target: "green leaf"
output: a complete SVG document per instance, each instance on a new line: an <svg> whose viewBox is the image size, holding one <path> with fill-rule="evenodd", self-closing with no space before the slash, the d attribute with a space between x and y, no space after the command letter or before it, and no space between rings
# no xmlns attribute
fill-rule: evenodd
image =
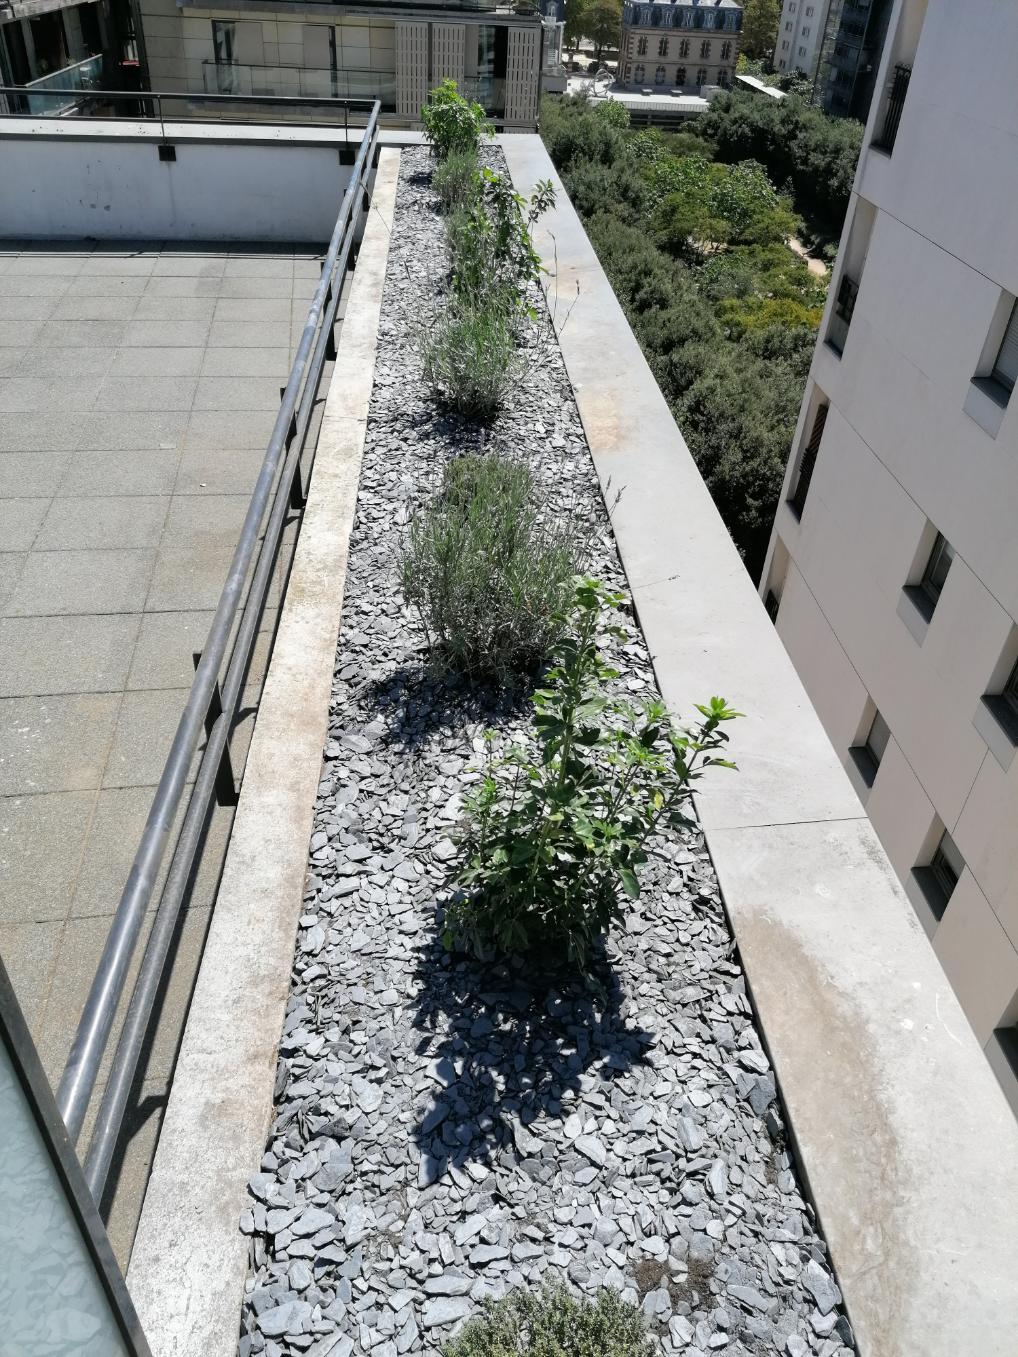
<svg viewBox="0 0 1018 1357"><path fill-rule="evenodd" d="M619 866L619 876L627 896L631 899L635 900L640 897L640 890L638 881L635 873L631 867L627 866Z"/></svg>

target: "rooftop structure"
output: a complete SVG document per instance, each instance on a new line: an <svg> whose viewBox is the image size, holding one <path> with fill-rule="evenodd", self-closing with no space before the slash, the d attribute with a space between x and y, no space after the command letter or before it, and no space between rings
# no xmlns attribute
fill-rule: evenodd
<svg viewBox="0 0 1018 1357"><path fill-rule="evenodd" d="M1012 152L1018 132L1014 106L991 78L963 97L946 94L950 70L977 60L991 42L1002 53L1018 32L1001 32L998 6L974 3L959 34L956 9L942 0L906 0L894 10L842 245L789 463L764 586L777 607L777 627L982 1045L1018 1109L1015 1025L1018 1021L1018 929L1013 812L1016 774L1012 701L1018 634L1011 507L1018 495L1012 391L1018 262L1009 236L995 222L1018 192ZM964 102L966 137L951 132ZM978 202L994 205L984 217L971 214ZM972 157L969 131L983 151Z"/></svg>

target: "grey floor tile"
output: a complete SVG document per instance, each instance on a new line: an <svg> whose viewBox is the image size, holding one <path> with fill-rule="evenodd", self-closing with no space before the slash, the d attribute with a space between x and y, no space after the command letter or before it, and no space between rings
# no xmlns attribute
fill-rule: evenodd
<svg viewBox="0 0 1018 1357"><path fill-rule="evenodd" d="M122 1134L112 1165L102 1206L107 1236L121 1270L126 1274L143 1205L146 1187L155 1155L169 1094L168 1079L151 1079L143 1082L134 1092L126 1112Z"/></svg>
<svg viewBox="0 0 1018 1357"><path fill-rule="evenodd" d="M122 276L139 276L146 277L152 274L159 256L157 252L140 255L129 253L95 253L85 260L80 271L85 276L111 277Z"/></svg>
<svg viewBox="0 0 1018 1357"><path fill-rule="evenodd" d="M102 298L115 297L119 298L138 297L152 284L148 276L118 276L80 275L71 280L66 280L69 284L66 290L67 297L98 297Z"/></svg>
<svg viewBox="0 0 1018 1357"><path fill-rule="evenodd" d="M79 694L51 697L0 699L0 795L16 795L96 788L100 782L121 699L119 694Z"/></svg>
<svg viewBox="0 0 1018 1357"><path fill-rule="evenodd" d="M229 568L235 547L199 550L170 548L164 545L159 554L150 587L147 605L147 611L186 611L216 609Z"/></svg>
<svg viewBox="0 0 1018 1357"><path fill-rule="evenodd" d="M282 338L286 335L286 322L243 322L214 320L209 331L208 340L209 347L278 347Z"/></svg>
<svg viewBox="0 0 1018 1357"><path fill-rule="evenodd" d="M68 913L91 824L97 795L93 790L0 798L0 924L39 922L64 919Z"/></svg>
<svg viewBox="0 0 1018 1357"><path fill-rule="evenodd" d="M74 446L82 450L100 451L131 450L142 448L157 450L172 450L180 447L188 421L187 413L180 411L168 411L158 412L136 411L125 412L93 413L78 422L77 438Z"/></svg>
<svg viewBox="0 0 1018 1357"><path fill-rule="evenodd" d="M113 348L89 348L45 347L33 346L24 352L16 375L24 377L54 378L104 377L113 361L115 352Z"/></svg>
<svg viewBox="0 0 1018 1357"><path fill-rule="evenodd" d="M270 377L217 377L199 377L193 403L194 410L243 411L278 411L280 403L280 380Z"/></svg>
<svg viewBox="0 0 1018 1357"><path fill-rule="evenodd" d="M0 414L0 452L47 452L72 451L78 444L84 422L80 415L66 413Z"/></svg>
<svg viewBox="0 0 1018 1357"><path fill-rule="evenodd" d="M70 915L75 918L104 916L108 918L115 912L139 846L156 788L150 785L103 789L98 794L88 835L83 846L81 865L69 908ZM168 850L153 896L153 903L157 902L169 856ZM183 811L175 819L171 842L176 838Z"/></svg>
<svg viewBox="0 0 1018 1357"><path fill-rule="evenodd" d="M23 361L28 350L18 347L5 346L0 347L0 377L16 374Z"/></svg>
<svg viewBox="0 0 1018 1357"><path fill-rule="evenodd" d="M258 448L222 451L212 455L206 450L191 450L184 453L180 460L174 491L176 495L216 496L221 495L251 495L265 456L265 448Z"/></svg>
<svg viewBox="0 0 1018 1357"><path fill-rule="evenodd" d="M212 278L223 277L227 262L226 255L199 255L182 253L163 253L157 261L153 273L154 277L188 276Z"/></svg>
<svg viewBox="0 0 1018 1357"><path fill-rule="evenodd" d="M4 296L46 296L59 297L68 293L75 284L75 279L68 276L38 275L15 275L8 270L4 274L2 289Z"/></svg>
<svg viewBox="0 0 1018 1357"><path fill-rule="evenodd" d="M164 496L173 491L181 454L176 451L83 451L71 454L56 494L61 498L98 495L104 492L121 496Z"/></svg>
<svg viewBox="0 0 1018 1357"><path fill-rule="evenodd" d="M126 321L134 315L139 301L138 296L133 294L117 295L71 293L58 302L55 319L71 321L111 320ZM109 280L103 280L105 285Z"/></svg>
<svg viewBox="0 0 1018 1357"><path fill-rule="evenodd" d="M66 320L57 319L41 322L36 341L43 345L70 347L112 346L124 342L126 329L132 322L117 320Z"/></svg>
<svg viewBox="0 0 1018 1357"><path fill-rule="evenodd" d="M226 265L225 274L226 278L245 278L250 279L274 277L292 279L293 275L293 259L291 255L269 256L246 255L230 258Z"/></svg>
<svg viewBox="0 0 1018 1357"><path fill-rule="evenodd" d="M6 273L13 276L38 275L71 277L81 273L86 256L66 251L47 253L33 251L24 253L15 258Z"/></svg>
<svg viewBox="0 0 1018 1357"><path fill-rule="evenodd" d="M205 350L200 347L141 347L121 349L117 352L110 368L110 377L146 376L167 378L197 376L201 370Z"/></svg>
<svg viewBox="0 0 1018 1357"><path fill-rule="evenodd" d="M128 346L149 346L153 347L168 346L192 347L205 345L208 339L209 327L206 322L195 320L171 321L147 320L132 320L126 325L123 343Z"/></svg>
<svg viewBox="0 0 1018 1357"><path fill-rule="evenodd" d="M217 303L214 297L204 296L156 296L146 293L140 300L134 318L139 321L199 321L205 323L211 322Z"/></svg>
<svg viewBox="0 0 1018 1357"><path fill-rule="evenodd" d="M102 787L155 786L162 773L165 761L187 699L188 688L125 692L122 700L113 741L103 778ZM203 736L198 750L204 747Z"/></svg>
<svg viewBox="0 0 1018 1357"><path fill-rule="evenodd" d="M285 324L289 321L292 304L292 297L278 299L262 298L243 299L237 298L220 298L215 307L215 320L219 322L231 322L273 324Z"/></svg>
<svg viewBox="0 0 1018 1357"><path fill-rule="evenodd" d="M16 587L29 553L25 552L0 552L0 612L4 609Z"/></svg>
<svg viewBox="0 0 1018 1357"><path fill-rule="evenodd" d="M215 298L220 294L223 280L217 276L199 275L177 275L173 276L155 276L150 279L145 290L147 298L188 298L192 297Z"/></svg>
<svg viewBox="0 0 1018 1357"><path fill-rule="evenodd" d="M62 920L44 923L0 924L0 953L26 1022L34 1039L38 1039L44 1010L64 926Z"/></svg>
<svg viewBox="0 0 1018 1357"><path fill-rule="evenodd" d="M20 452L0 453L0 500L11 498L31 498L48 499L56 492L65 474L73 454L69 451L60 453Z"/></svg>
<svg viewBox="0 0 1018 1357"><path fill-rule="evenodd" d="M15 296L4 289L0 294L0 325L10 321L44 321L50 318L60 303L60 298L56 295L41 295Z"/></svg>
<svg viewBox="0 0 1018 1357"><path fill-rule="evenodd" d="M144 375L128 377L116 376L107 377L97 395L95 406L96 412L131 411L185 411L190 409L196 389L197 378Z"/></svg>
<svg viewBox="0 0 1018 1357"><path fill-rule="evenodd" d="M6 617L0 620L0 653L5 657L0 673L0 697L80 693L114 693L124 690L140 619L132 614L82 616Z"/></svg>
<svg viewBox="0 0 1018 1357"><path fill-rule="evenodd" d="M122 549L35 551L30 554L18 581L8 598L4 611L10 616L41 616L65 614L141 613L155 561L155 550L123 550Z"/></svg>
<svg viewBox="0 0 1018 1357"><path fill-rule="evenodd" d="M119 548L155 548L159 542L168 504L166 497L146 496L111 496L90 498L84 496L74 499L54 499L34 545L41 550L76 550L109 548L115 545Z"/></svg>
<svg viewBox="0 0 1018 1357"><path fill-rule="evenodd" d="M292 362L288 346L284 343L272 348L218 348L204 351L201 369L202 377L272 377L281 385L285 385L290 373Z"/></svg>
<svg viewBox="0 0 1018 1357"><path fill-rule="evenodd" d="M132 690L187 687L191 682L194 674L193 656L203 649L214 614L210 611L150 612L143 617L135 646L127 687Z"/></svg>
<svg viewBox="0 0 1018 1357"><path fill-rule="evenodd" d="M275 416L271 411L251 412L195 411L190 417L183 441L183 451L193 450L215 452L225 449L266 449L271 434Z"/></svg>
<svg viewBox="0 0 1018 1357"><path fill-rule="evenodd" d="M292 297L293 285L291 279L281 276L274 277L234 277L222 279L218 296L225 298L247 299L252 298L288 298Z"/></svg>
<svg viewBox="0 0 1018 1357"><path fill-rule="evenodd" d="M94 377L0 377L0 413L33 413L39 411L75 411L86 412L92 409L101 384L99 378Z"/></svg>
<svg viewBox="0 0 1018 1357"><path fill-rule="evenodd" d="M205 496L175 496L171 502L165 525L164 542L174 548L198 552L214 549L232 550L236 545L250 502L250 494L222 494Z"/></svg>
<svg viewBox="0 0 1018 1357"><path fill-rule="evenodd" d="M37 342L47 321L13 321L4 324L4 342L7 347L27 347Z"/></svg>
<svg viewBox="0 0 1018 1357"><path fill-rule="evenodd" d="M0 551L9 552L29 551L32 547L52 501L45 498L19 498L0 501Z"/></svg>

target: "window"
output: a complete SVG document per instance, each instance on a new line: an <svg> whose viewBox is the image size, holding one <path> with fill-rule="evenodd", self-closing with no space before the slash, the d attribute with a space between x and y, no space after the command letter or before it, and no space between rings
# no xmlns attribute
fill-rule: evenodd
<svg viewBox="0 0 1018 1357"><path fill-rule="evenodd" d="M789 47L789 43L787 39L782 42L782 50L787 51Z"/></svg>
<svg viewBox="0 0 1018 1357"><path fill-rule="evenodd" d="M679 44L678 54L680 58L686 58L689 56L690 48L690 43L688 39L682 39Z"/></svg>
<svg viewBox="0 0 1018 1357"><path fill-rule="evenodd" d="M1018 718L1018 662L1016 662L1009 675L1000 694L1001 701L1009 708L1016 718Z"/></svg>
<svg viewBox="0 0 1018 1357"><path fill-rule="evenodd" d="M645 77L645 69L642 64L638 64L635 68L634 75L634 83L641 85L644 83Z"/></svg>
<svg viewBox="0 0 1018 1357"><path fill-rule="evenodd" d="M806 17L812 17L814 13L814 6L806 6L805 13Z"/></svg>
<svg viewBox="0 0 1018 1357"><path fill-rule="evenodd" d="M991 371L991 378L1010 394L1013 390L1018 379L1018 301L1012 308L1002 341Z"/></svg>
<svg viewBox="0 0 1018 1357"><path fill-rule="evenodd" d="M700 68L697 73L697 77L696 84L699 86L703 86L707 81L707 73L704 68Z"/></svg>
<svg viewBox="0 0 1018 1357"><path fill-rule="evenodd" d="M804 46L799 46L798 53L800 57L805 57L807 48Z"/></svg>
<svg viewBox="0 0 1018 1357"><path fill-rule="evenodd" d="M637 47L637 55L644 56L647 52L648 40L646 36L642 36L638 38Z"/></svg>
<svg viewBox="0 0 1018 1357"><path fill-rule="evenodd" d="M955 552L942 534L938 532L925 569L919 584L919 588L929 601L931 614L939 599Z"/></svg>
<svg viewBox="0 0 1018 1357"><path fill-rule="evenodd" d="M679 66L676 71L676 75L675 79L677 85L683 85L686 81L686 66Z"/></svg>
<svg viewBox="0 0 1018 1357"><path fill-rule="evenodd" d="M660 65L656 68L655 75L655 84L662 85L665 83L666 73L666 68Z"/></svg>
<svg viewBox="0 0 1018 1357"><path fill-rule="evenodd" d="M765 598L765 608L768 616L773 623L776 623L777 618L780 606L780 598L774 591L769 589Z"/></svg>
<svg viewBox="0 0 1018 1357"><path fill-rule="evenodd" d="M827 341L840 356L843 351L849 327L853 316L859 288L858 284L849 274L842 274L827 337Z"/></svg>
<svg viewBox="0 0 1018 1357"><path fill-rule="evenodd" d="M944 904L945 908L964 870L965 863L949 834L945 831L941 838L930 864L930 871L936 882L943 892L945 897Z"/></svg>
<svg viewBox="0 0 1018 1357"><path fill-rule="evenodd" d="M651 22L652 26L660 26L662 19L662 10L656 6L652 8L651 15Z"/></svg>
<svg viewBox="0 0 1018 1357"><path fill-rule="evenodd" d="M809 439L803 452L798 475L794 490L789 502L797 516L801 517L804 508L824 429L829 406L825 401L817 409Z"/></svg>
<svg viewBox="0 0 1018 1357"><path fill-rule="evenodd" d="M659 57L666 57L668 53L668 48L669 42L668 38L664 37L659 40L658 49L658 53Z"/></svg>
<svg viewBox="0 0 1018 1357"><path fill-rule="evenodd" d="M883 125L879 136L873 143L875 147L889 153L893 151L901 116L911 77L911 67L899 63L895 68L894 76L888 93L886 106L884 112Z"/></svg>
<svg viewBox="0 0 1018 1357"><path fill-rule="evenodd" d="M722 44L721 51L721 60L726 61L730 59L732 51L732 44L730 41L726 41Z"/></svg>
<svg viewBox="0 0 1018 1357"><path fill-rule="evenodd" d="M871 722L862 744L850 746L849 752L854 764L867 788L872 786L890 739L890 729L879 710L875 710Z"/></svg>
<svg viewBox="0 0 1018 1357"><path fill-rule="evenodd" d="M709 59L711 52L711 42L708 40L701 42L700 55L702 59Z"/></svg>
<svg viewBox="0 0 1018 1357"><path fill-rule="evenodd" d="M230 21L212 20L213 44L216 65L229 64L234 61L234 43L236 27L235 22Z"/></svg>
<svg viewBox="0 0 1018 1357"><path fill-rule="evenodd" d="M804 37L809 37L810 33L810 27L805 25L801 28L801 35Z"/></svg>

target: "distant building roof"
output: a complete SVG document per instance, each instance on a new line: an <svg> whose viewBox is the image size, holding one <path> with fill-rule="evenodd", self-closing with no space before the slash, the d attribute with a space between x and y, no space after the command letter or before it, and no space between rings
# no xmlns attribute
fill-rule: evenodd
<svg viewBox="0 0 1018 1357"><path fill-rule="evenodd" d="M762 94L776 101L782 101L787 97L786 93L774 86L770 85L756 77L736 73L735 80L748 88L753 92Z"/></svg>

